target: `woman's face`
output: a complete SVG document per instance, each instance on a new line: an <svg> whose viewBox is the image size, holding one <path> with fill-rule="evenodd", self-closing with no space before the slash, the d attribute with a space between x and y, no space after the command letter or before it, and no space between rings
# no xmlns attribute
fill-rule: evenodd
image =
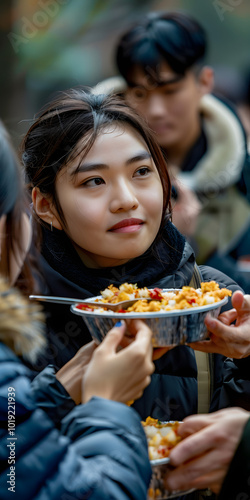
<svg viewBox="0 0 250 500"><path fill-rule="evenodd" d="M9 281L10 285L14 285L17 279L20 272L28 251L30 247L32 235L32 231L30 221L28 216L24 213L21 218L20 228L20 232L19 236L15 235L18 241L14 240L14 246L13 250L10 255L7 255L7 246L6 223L6 215L0 216L0 275L4 277ZM10 274L8 277L8 258L10 265Z"/></svg>
<svg viewBox="0 0 250 500"><path fill-rule="evenodd" d="M129 126L123 127L115 126L102 130L88 154L83 158L78 173L74 175L79 163L79 157L61 171L56 180L56 191L66 222L66 233L72 241L82 260L89 267L108 267L122 264L144 253L153 242L157 234L161 223L163 206L163 190L158 171L153 161L149 150L141 136ZM60 216L56 213L58 223L55 227L61 228Z"/></svg>

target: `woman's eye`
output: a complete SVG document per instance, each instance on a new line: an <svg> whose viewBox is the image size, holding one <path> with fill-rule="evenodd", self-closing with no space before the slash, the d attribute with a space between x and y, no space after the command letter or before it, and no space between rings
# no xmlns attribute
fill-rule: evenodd
<svg viewBox="0 0 250 500"><path fill-rule="evenodd" d="M147 167L142 167L136 171L135 174L135 175L138 174L138 176L146 176L150 171L151 170Z"/></svg>
<svg viewBox="0 0 250 500"><path fill-rule="evenodd" d="M81 184L84 186L91 187L93 187L98 186L102 184L104 184L104 180L101 178L95 177L97 178L94 178L87 180Z"/></svg>

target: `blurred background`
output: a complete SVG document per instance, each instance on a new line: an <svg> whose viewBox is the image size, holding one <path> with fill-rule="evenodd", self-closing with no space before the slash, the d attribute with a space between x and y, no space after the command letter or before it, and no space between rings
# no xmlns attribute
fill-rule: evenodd
<svg viewBox="0 0 250 500"><path fill-rule="evenodd" d="M207 33L209 42L209 48L206 62L214 67L217 88L236 103L243 115L247 128L250 121L249 100L250 58L250 4L249 0L96 0L1 0L0 8L1 40L0 60L1 64L0 93L0 115L11 134L14 144L18 146L34 115L49 99L57 91L80 85L94 85L104 78L118 74L114 63L114 48L121 33L144 13L153 10L183 10L190 13L201 22Z"/></svg>

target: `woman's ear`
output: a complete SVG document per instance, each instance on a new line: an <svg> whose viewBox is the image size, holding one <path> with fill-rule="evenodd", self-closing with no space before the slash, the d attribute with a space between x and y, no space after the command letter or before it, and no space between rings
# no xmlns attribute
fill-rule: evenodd
<svg viewBox="0 0 250 500"><path fill-rule="evenodd" d="M38 217L51 226L57 229L61 230L63 229L57 212L50 198L45 196L40 190L39 188L35 187L32 191L32 197L33 207Z"/></svg>
<svg viewBox="0 0 250 500"><path fill-rule="evenodd" d="M206 94L208 94L212 92L214 85L214 72L212 68L208 66L204 66L201 70L198 78L199 80L199 85L201 93L202 96Z"/></svg>

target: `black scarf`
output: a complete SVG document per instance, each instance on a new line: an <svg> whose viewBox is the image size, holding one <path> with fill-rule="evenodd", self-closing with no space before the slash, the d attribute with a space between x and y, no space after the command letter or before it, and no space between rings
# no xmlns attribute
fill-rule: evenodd
<svg viewBox="0 0 250 500"><path fill-rule="evenodd" d="M172 276L172 280L171 287L174 286L178 287L178 278L175 284L173 282L173 275L177 273L182 264L183 260L189 263L187 275L187 281L183 283L183 273L181 272L182 285L187 284L192 274L194 260L194 256L192 250L185 240L172 223L168 221L165 227L161 232L148 250L142 255L120 266L100 268L96 269L88 268L84 265L69 239L63 231L55 230L52 232L46 229L43 230L43 243L42 254L46 262L46 267L43 263L46 281L50 289L53 294L63 294L63 290L56 290L55 282L59 280L53 279L53 272L56 272L58 276L67 281L67 295L69 292L69 283L72 287L71 296L79 296L79 290L81 290L81 296L98 295L105 288L111 284L118 286L123 282L137 283L138 287L157 285L161 279L167 276Z"/></svg>

